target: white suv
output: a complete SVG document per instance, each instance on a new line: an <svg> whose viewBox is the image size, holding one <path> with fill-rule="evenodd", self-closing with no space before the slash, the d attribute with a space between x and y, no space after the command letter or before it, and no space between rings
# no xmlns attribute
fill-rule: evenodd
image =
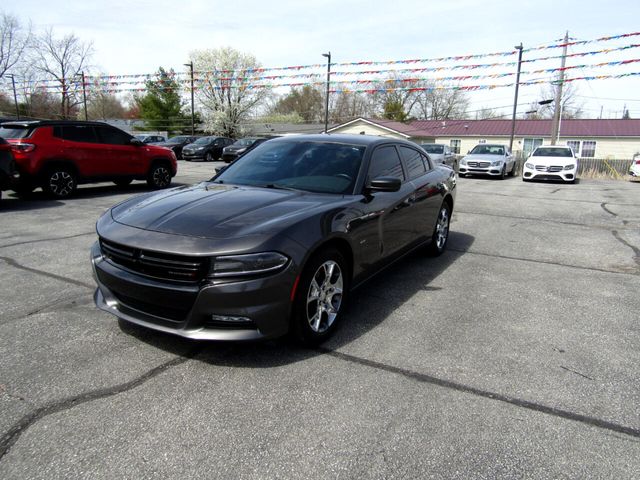
<svg viewBox="0 0 640 480"><path fill-rule="evenodd" d="M564 146L541 146L536 148L526 161L523 167L522 176L523 181L534 180L562 180L569 183L574 183L577 175L578 159L571 148Z"/></svg>

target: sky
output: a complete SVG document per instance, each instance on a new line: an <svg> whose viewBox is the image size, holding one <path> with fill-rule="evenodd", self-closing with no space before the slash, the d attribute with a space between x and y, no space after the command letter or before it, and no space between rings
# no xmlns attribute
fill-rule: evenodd
<svg viewBox="0 0 640 480"><path fill-rule="evenodd" d="M326 63L321 54L330 50L333 62L386 61L418 58L423 59L507 51L522 43L525 49L559 42L567 29L572 39L587 40L639 31L640 2L628 0L593 1L555 0L486 1L456 0L441 1L415 0L380 1L370 0L317 0L313 2L281 0L224 2L200 0L182 1L23 0L0 6L0 12L14 14L25 23L30 21L36 31L51 27L59 35L73 33L84 40L94 42L94 70L110 75L154 73L160 66L182 72L192 50L228 46L254 55L265 68ZM576 82L578 101L582 103L585 117L620 117L625 104L632 118L640 118L640 76L613 80L595 80ZM513 97L512 87L469 93L470 110L503 107L502 113L509 112ZM589 64L640 58L640 47L621 52L568 59L567 65ZM578 76L640 72L640 63L592 69L582 68L570 72ZM640 35L621 40L569 48L570 53L640 44ZM520 89L519 112L530 109L529 104L540 99L540 86L527 86ZM524 58L558 55L559 50L526 52ZM535 64L536 68L559 67L560 59ZM514 66L482 71L486 74L515 70ZM490 58L481 62L513 61L516 57L504 59ZM483 84L498 84L489 78Z"/></svg>

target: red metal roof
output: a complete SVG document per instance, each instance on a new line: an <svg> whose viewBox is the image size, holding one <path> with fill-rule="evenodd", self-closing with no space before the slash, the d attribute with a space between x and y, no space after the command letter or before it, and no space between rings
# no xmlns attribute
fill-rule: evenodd
<svg viewBox="0 0 640 480"><path fill-rule="evenodd" d="M412 137L473 136L509 136L511 132L511 120L448 120L444 121L434 120L414 120L407 124L387 120L371 119L364 119L370 122L381 125ZM560 137L640 137L640 119L562 119ZM552 120L516 120L515 136L550 136L552 129Z"/></svg>
<svg viewBox="0 0 640 480"><path fill-rule="evenodd" d="M415 133L410 134L414 136L477 136L511 136L511 120L414 120L409 125ZM579 119L573 120L563 119L560 125L560 137L640 137L640 120L625 120L617 119L587 120ZM516 136L551 136L553 120L516 120Z"/></svg>

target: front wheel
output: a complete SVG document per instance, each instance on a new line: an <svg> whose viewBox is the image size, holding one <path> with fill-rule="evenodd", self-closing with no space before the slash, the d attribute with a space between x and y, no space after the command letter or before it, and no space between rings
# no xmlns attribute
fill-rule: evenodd
<svg viewBox="0 0 640 480"><path fill-rule="evenodd" d="M50 197L61 199L66 198L73 194L77 187L77 183L75 175L73 171L67 167L63 166L58 167L53 167L48 170L44 178L43 189Z"/></svg>
<svg viewBox="0 0 640 480"><path fill-rule="evenodd" d="M517 164L514 160L512 168L509 175L512 177L514 177L516 175L517 169Z"/></svg>
<svg viewBox="0 0 640 480"><path fill-rule="evenodd" d="M147 182L149 186L155 189L160 189L167 188L171 183L171 173L168 166L162 162L154 164L149 172L147 179Z"/></svg>
<svg viewBox="0 0 640 480"><path fill-rule="evenodd" d="M205 156L205 161L208 162L212 162L214 160L213 156L211 152L207 152Z"/></svg>
<svg viewBox="0 0 640 480"><path fill-rule="evenodd" d="M428 247L428 253L434 256L439 256L445 251L448 239L450 223L451 209L446 201L442 205L438 215L436 225L433 232L431 242Z"/></svg>
<svg viewBox="0 0 640 480"><path fill-rule="evenodd" d="M332 248L322 251L311 259L302 273L295 298L291 332L296 340L305 345L316 345L323 341L332 334L344 308L349 285L349 279L346 261L340 251Z"/></svg>
<svg viewBox="0 0 640 480"><path fill-rule="evenodd" d="M499 178L501 179L499 180L504 180L506 176L506 168L507 168L506 164L505 164L502 169Z"/></svg>

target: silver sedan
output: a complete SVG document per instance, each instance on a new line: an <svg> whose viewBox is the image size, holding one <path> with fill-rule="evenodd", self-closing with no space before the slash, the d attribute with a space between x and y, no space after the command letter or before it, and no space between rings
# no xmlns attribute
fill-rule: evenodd
<svg viewBox="0 0 640 480"><path fill-rule="evenodd" d="M478 144L466 156L461 159L459 167L459 175L463 177L468 174L479 175L488 175L503 178L508 174L513 177L516 172L516 162L514 157L506 146L497 144Z"/></svg>

